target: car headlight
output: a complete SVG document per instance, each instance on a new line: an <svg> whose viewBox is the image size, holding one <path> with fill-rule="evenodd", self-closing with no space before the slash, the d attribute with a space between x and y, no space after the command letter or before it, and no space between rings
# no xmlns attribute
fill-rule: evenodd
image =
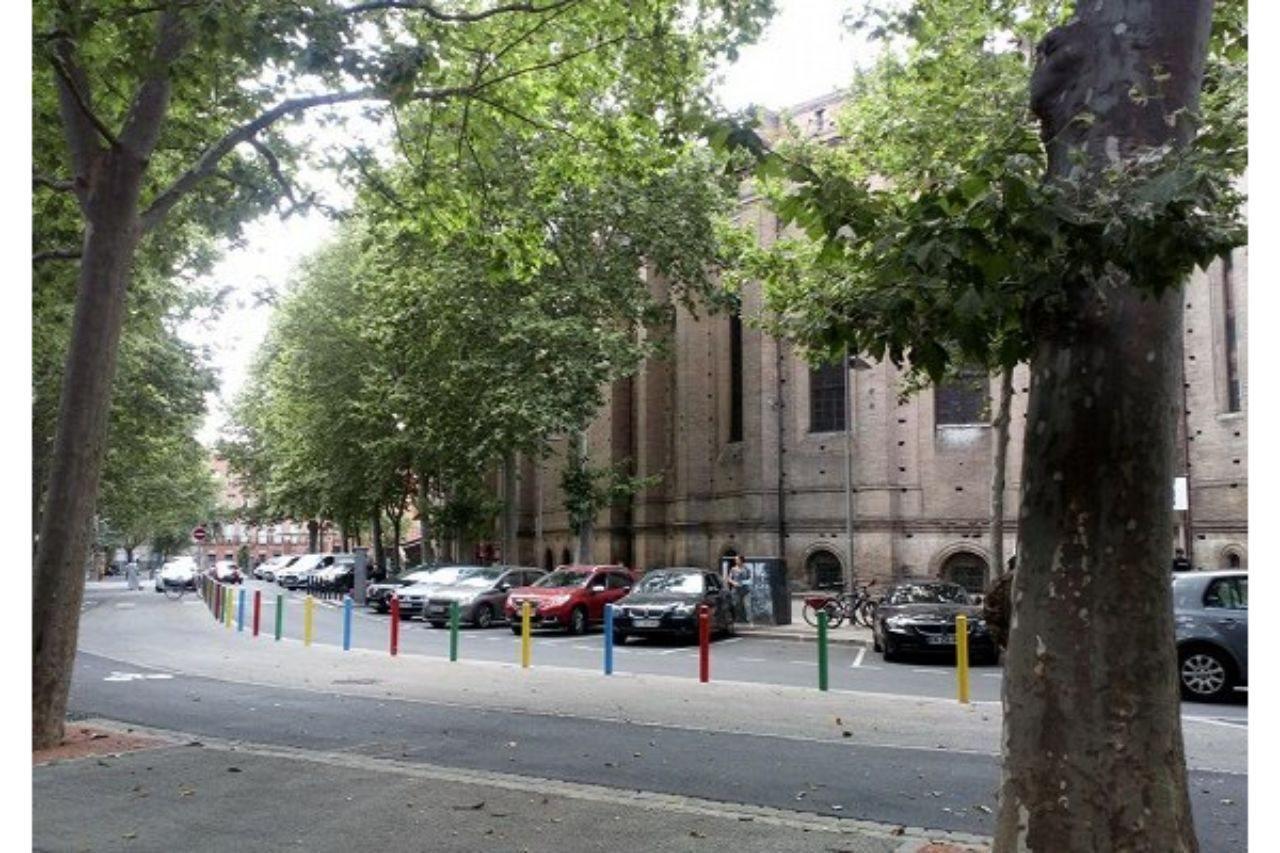
<svg viewBox="0 0 1280 853"><path fill-rule="evenodd" d="M984 619L979 618L970 622L972 633L987 633L988 627Z"/></svg>
<svg viewBox="0 0 1280 853"><path fill-rule="evenodd" d="M888 617L885 621L885 624L890 627L897 628L902 628L913 624L909 617L901 615Z"/></svg>
<svg viewBox="0 0 1280 853"><path fill-rule="evenodd" d="M697 605L685 603L676 605L672 608L672 612L676 615L683 616L691 615L695 610Z"/></svg>

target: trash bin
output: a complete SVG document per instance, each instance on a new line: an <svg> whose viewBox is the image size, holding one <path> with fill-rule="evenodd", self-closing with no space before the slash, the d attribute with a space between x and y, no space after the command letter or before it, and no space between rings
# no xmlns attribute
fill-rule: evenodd
<svg viewBox="0 0 1280 853"><path fill-rule="evenodd" d="M785 559L773 557L744 557L744 563L750 572L751 581L749 599L750 624L762 625L786 625L791 623L791 604ZM720 569L722 576L726 577L734 562L734 557L723 557L721 561Z"/></svg>

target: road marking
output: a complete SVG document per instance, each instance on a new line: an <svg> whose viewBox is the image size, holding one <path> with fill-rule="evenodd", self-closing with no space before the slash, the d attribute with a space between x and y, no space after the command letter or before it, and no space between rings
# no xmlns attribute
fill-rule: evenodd
<svg viewBox="0 0 1280 853"><path fill-rule="evenodd" d="M852 668L856 668L861 667L866 651L866 646L860 648L852 664Z"/></svg>
<svg viewBox="0 0 1280 853"><path fill-rule="evenodd" d="M813 661L797 661L794 660L786 662L795 665L818 666L817 662Z"/></svg>
<svg viewBox="0 0 1280 853"><path fill-rule="evenodd" d="M148 679L155 680L169 680L173 679L173 675L161 673L153 674L147 674L132 672L128 672L112 671L110 675L104 677L103 681L114 682L124 682Z"/></svg>
<svg viewBox="0 0 1280 853"><path fill-rule="evenodd" d="M947 675L952 675L955 671L948 669L941 669L913 668L911 672Z"/></svg>
<svg viewBox="0 0 1280 853"><path fill-rule="evenodd" d="M736 659L743 662L759 663L767 662L765 658L751 657L744 657L746 656Z"/></svg>
<svg viewBox="0 0 1280 853"><path fill-rule="evenodd" d="M740 642L745 638L742 637L734 637L726 639L720 641L718 645L727 645Z"/></svg>
<svg viewBox="0 0 1280 853"><path fill-rule="evenodd" d="M137 604L130 602L123 603L116 603L115 606L118 609L126 609L135 608Z"/></svg>
<svg viewBox="0 0 1280 853"><path fill-rule="evenodd" d="M1248 725L1247 720L1242 720L1238 723L1226 719L1202 717L1189 715L1183 715L1183 721L1190 721L1234 729L1247 729Z"/></svg>

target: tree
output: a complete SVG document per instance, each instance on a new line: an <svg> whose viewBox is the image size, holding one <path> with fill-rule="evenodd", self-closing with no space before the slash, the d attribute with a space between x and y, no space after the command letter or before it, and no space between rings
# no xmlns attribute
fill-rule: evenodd
<svg viewBox="0 0 1280 853"><path fill-rule="evenodd" d="M869 172L810 156L764 156L766 167L794 181L780 193L779 211L807 234L751 261L766 278L777 327L828 355L849 345L938 378L954 360L1004 367L1029 360L1032 380L1024 454L1014 615L1004 686L1006 751L996 850L1195 849L1182 748L1167 562L1171 536L1172 439L1176 420L1180 290L1186 275L1243 241L1236 179L1244 166L1243 3L1222 4L1211 43L1209 3L1186 0L1161 6L1118 0L1081 6L1072 21L1045 36L1030 90L1045 149L1032 149L1017 127L1006 142L939 169L928 181L901 188L872 186ZM939 1L915 4L902 20L930 31L919 11L939 8ZM1207 52L1211 64L1199 105Z"/></svg>

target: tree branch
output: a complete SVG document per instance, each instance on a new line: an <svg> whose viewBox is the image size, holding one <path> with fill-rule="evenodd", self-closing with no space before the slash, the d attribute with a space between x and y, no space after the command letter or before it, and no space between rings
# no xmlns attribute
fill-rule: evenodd
<svg viewBox="0 0 1280 853"><path fill-rule="evenodd" d="M156 26L156 42L148 63L149 72L140 85L127 113L121 135L121 141L125 148L142 161L149 160L167 112L172 85L170 74L172 65L191 41L192 31L183 21L175 6L164 11Z"/></svg>
<svg viewBox="0 0 1280 853"><path fill-rule="evenodd" d="M268 146L255 137L251 137L248 141L258 152L266 162L273 177L280 187L285 197L296 207L298 202L294 194L292 185L283 173L278 159Z"/></svg>
<svg viewBox="0 0 1280 853"><path fill-rule="evenodd" d="M537 14L550 12L577 1L575 0L558 0L539 7L530 2L511 3L476 12L445 12L425 0L369 0L371 1L342 9L345 14L356 14L373 11L395 10L418 11L437 21L455 23L470 23L480 21L493 16L515 12Z"/></svg>
<svg viewBox="0 0 1280 853"><path fill-rule="evenodd" d="M33 188L42 186L60 192L76 192L76 186L74 181L62 179L57 179L47 176L33 173L32 177L33 183Z"/></svg>
<svg viewBox="0 0 1280 853"><path fill-rule="evenodd" d="M77 128L76 135L82 135L85 129L82 122L87 122L89 127L111 146L115 147L119 144L114 134L95 113L88 102L87 95L82 89L85 80L82 72L71 57L71 48L69 39L60 39L55 42L57 51L49 58L60 83L59 91L74 108L82 121L71 122L64 109L64 122ZM78 143L73 142L73 148L93 144L83 140ZM84 169L87 173L88 162L84 162ZM77 171L81 171L81 165L77 163Z"/></svg>
<svg viewBox="0 0 1280 853"><path fill-rule="evenodd" d="M49 250L35 253L32 257L32 265L58 260L78 260L81 256L83 252L79 249L63 249L59 250Z"/></svg>

